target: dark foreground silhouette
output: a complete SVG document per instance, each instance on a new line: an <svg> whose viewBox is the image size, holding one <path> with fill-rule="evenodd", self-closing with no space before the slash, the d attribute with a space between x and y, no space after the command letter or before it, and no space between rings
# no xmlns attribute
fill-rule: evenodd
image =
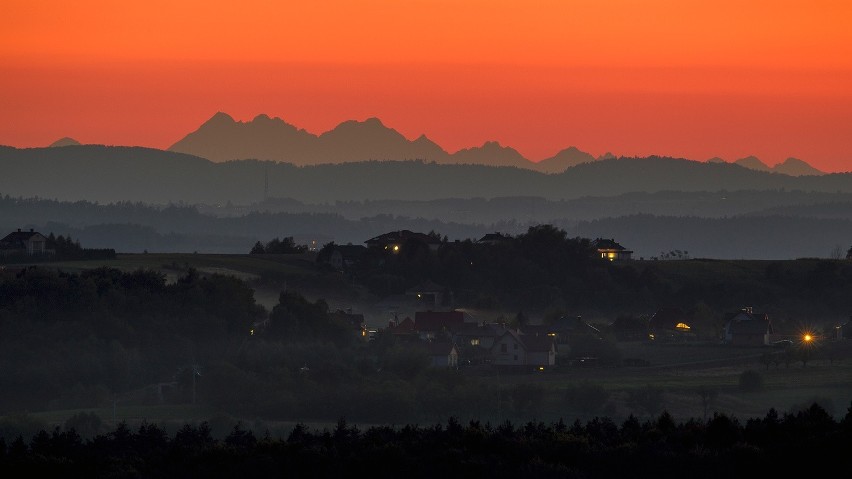
<svg viewBox="0 0 852 479"><path fill-rule="evenodd" d="M677 424L666 411L655 419L641 421L632 415L620 425L607 418L597 418L586 423L572 423L483 424L473 421L465 425L451 417L445 425L374 426L363 431L341 419L333 430L312 431L299 423L286 438L258 435L238 424L222 441L212 437L207 423L183 426L172 438L158 426L144 423L135 432L122 422L114 431L85 441L73 430L40 431L28 442L20 437L10 443L0 440L0 473L7 477L210 477L564 477L568 478L633 477L779 477L815 477L824 471L847 471L852 437L852 406L838 422L816 403L803 411L781 414L771 409L765 417L742 421L719 413L707 421L693 419Z"/></svg>

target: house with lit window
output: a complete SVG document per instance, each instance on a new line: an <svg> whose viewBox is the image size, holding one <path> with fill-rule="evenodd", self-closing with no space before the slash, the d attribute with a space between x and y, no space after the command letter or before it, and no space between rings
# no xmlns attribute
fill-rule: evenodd
<svg viewBox="0 0 852 479"><path fill-rule="evenodd" d="M660 308L651 317L648 324L648 336L651 340L668 342L669 341L676 341L681 342L695 340L697 336L691 325L692 319L688 314L679 308L674 307Z"/></svg>
<svg viewBox="0 0 852 479"><path fill-rule="evenodd" d="M436 251L442 242L438 237L427 234L405 230L400 230L383 234L364 241L368 248L384 251L391 254L398 254L410 248L425 247L432 251Z"/></svg>
<svg viewBox="0 0 852 479"><path fill-rule="evenodd" d="M613 261L631 260L632 251L627 249L612 239L597 238L597 239L593 241L593 246L602 259Z"/></svg>
<svg viewBox="0 0 852 479"><path fill-rule="evenodd" d="M583 320L581 316L573 316L567 315L554 320L551 324L545 325L526 325L521 328L521 332L525 337L538 336L549 337L554 343L556 349L556 353L563 356L570 354L571 349L570 345L572 341L591 341L600 340L604 337L601 331L587 322Z"/></svg>
<svg viewBox="0 0 852 479"><path fill-rule="evenodd" d="M415 299L417 303L426 306L437 308L444 306L448 306L452 307L453 299L452 292L443 286L435 283L428 279L406 290L405 295Z"/></svg>
<svg viewBox="0 0 852 479"><path fill-rule="evenodd" d="M523 335L512 329L506 329L500 336L495 339L491 349L492 365L499 367L516 369L523 368L541 369L555 366L556 352L556 346L553 337L547 336L531 336Z"/></svg>

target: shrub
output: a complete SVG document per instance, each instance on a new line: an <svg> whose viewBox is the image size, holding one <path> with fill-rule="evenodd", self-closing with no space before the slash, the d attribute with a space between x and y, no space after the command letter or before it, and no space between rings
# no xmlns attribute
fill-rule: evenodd
<svg viewBox="0 0 852 479"><path fill-rule="evenodd" d="M754 370L746 370L740 374L738 384L741 391L746 392L752 392L761 390L763 387L764 380L762 375L758 372Z"/></svg>

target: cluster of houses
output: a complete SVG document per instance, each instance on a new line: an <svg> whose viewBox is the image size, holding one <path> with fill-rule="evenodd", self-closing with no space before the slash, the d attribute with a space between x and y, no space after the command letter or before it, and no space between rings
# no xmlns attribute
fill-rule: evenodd
<svg viewBox="0 0 852 479"><path fill-rule="evenodd" d="M418 306L431 308L400 320L395 317L381 332L424 347L428 351L433 367L458 367L460 359L465 363L491 364L496 367L541 370L555 366L557 358L572 358L569 343L574 340L600 340L603 336L600 331L579 317L564 317L548 325L523 325L512 327L502 324L479 324L467 314L459 310L437 311L452 306L451 292L429 280L408 289L400 298L386 298L386 301L401 303L416 296ZM721 341L732 346L767 346L791 340L791 333L776 331L767 313L755 313L750 306L726 315ZM369 247L398 255L414 241L434 251L442 244L440 237L404 230L382 234L365 241L366 246L354 245L337 246L327 260L336 269L342 270L355 263ZM691 316L678 308L662 308L629 335L629 339L662 342L693 342L707 339L708 335L698 336ZM610 261L630 261L633 252L612 239L598 238L591 243L601 258ZM513 237L499 233L490 233L479 239L476 243L494 245L510 241ZM362 316L349 318L366 339L381 331L367 331ZM837 328L837 336L842 338L844 329L849 330L848 323Z"/></svg>
<svg viewBox="0 0 852 479"><path fill-rule="evenodd" d="M601 341L604 336L600 330L579 317L562 317L547 325L527 324L514 327L501 323L479 323L465 311L458 310L440 311L428 310L415 312L413 317L391 319L386 328L371 330L367 328L363 315L339 310L332 314L350 323L364 340L371 340L379 334L388 334L402 343L421 348L427 352L432 368L457 368L462 365L490 365L498 369L520 371L545 371L557 365L557 359L577 363L595 359L586 357L580 358L572 353L570 343L577 341ZM770 346L794 339L789 333L776 332L767 313L755 313L749 306L727 315L721 342L736 347L755 347ZM699 340L690 324L691 318L679 308L662 308L650 318L637 339L660 342L686 342ZM852 333L851 321L835 329L836 338L841 339Z"/></svg>
<svg viewBox="0 0 852 479"><path fill-rule="evenodd" d="M601 332L578 317L561 319L548 326L534 325L511 327L501 323L479 323L466 312L457 310L443 311L428 310L414 312L414 318L392 319L386 328L378 330L368 330L363 315L339 310L331 314L354 326L361 336L367 340L373 339L378 334L388 334L404 344L422 348L427 352L432 367L443 368L457 368L462 360L466 364L489 364L498 368L540 370L555 366L557 354L568 354L568 340L577 335L601 339Z"/></svg>

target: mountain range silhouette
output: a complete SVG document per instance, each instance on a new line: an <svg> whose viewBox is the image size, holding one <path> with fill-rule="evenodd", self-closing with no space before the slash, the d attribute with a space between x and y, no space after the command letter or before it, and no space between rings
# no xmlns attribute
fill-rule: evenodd
<svg viewBox="0 0 852 479"><path fill-rule="evenodd" d="M168 150L198 156L216 162L246 159L269 160L289 163L299 166L380 160L419 160L441 164L463 164L525 168L544 173L560 173L573 166L617 157L608 152L597 158L572 146L562 150L553 156L537 162L527 159L515 149L495 141L487 141L482 145L463 149L451 154L423 134L411 141L392 128L385 126L378 118L372 117L363 121L347 120L318 136L278 118L262 114L247 122L237 121L226 113L218 112L197 129L172 145ZM792 176L825 174L803 161L793 158L771 168L753 155L732 162L752 170L781 173ZM725 162L719 158L713 158L709 162Z"/></svg>

